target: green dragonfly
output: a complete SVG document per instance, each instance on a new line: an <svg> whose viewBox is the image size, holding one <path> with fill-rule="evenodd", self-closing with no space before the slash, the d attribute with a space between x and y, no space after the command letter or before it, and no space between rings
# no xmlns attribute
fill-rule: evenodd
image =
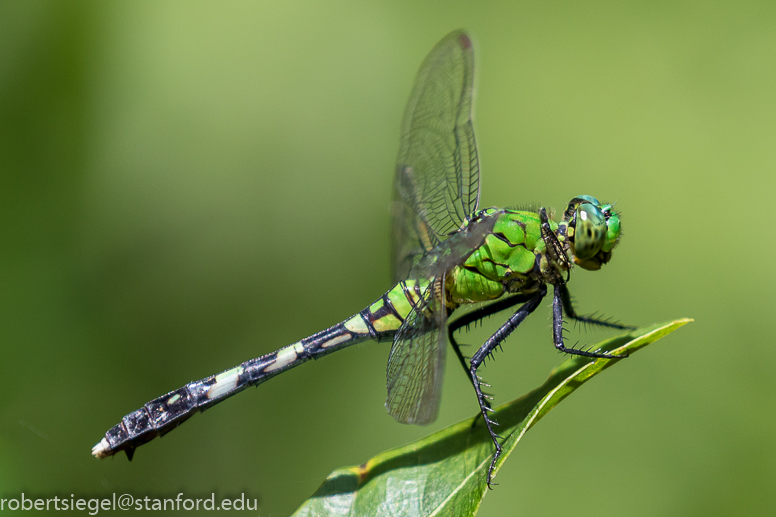
<svg viewBox="0 0 776 517"><path fill-rule="evenodd" d="M212 376L194 382L151 401L123 418L91 450L100 459L124 450L131 461L135 448L174 429L194 414L307 361L364 341L393 341L387 365L387 412L400 423L422 425L432 423L437 417L448 341L473 386L484 422L496 448L486 480L490 487L493 468L502 450L491 414L492 396L482 390L486 385L477 372L483 362L538 306L546 294L548 284L553 286L553 343L559 351L575 355L610 358L609 354L564 345L563 314L576 321L618 329L632 328L575 313L566 284L574 264L588 270L596 270L609 261L620 236L620 220L610 204L603 204L591 196L575 196L569 203L560 222L551 221L544 207L534 211L491 208L478 211L480 172L471 114L472 108L474 53L470 35L460 30L447 35L433 49L420 67L404 114L392 201L392 274L395 285L365 309L326 330ZM453 333L487 316L519 305L515 312L467 361ZM450 319L457 308L476 303L475 309L456 319Z"/></svg>

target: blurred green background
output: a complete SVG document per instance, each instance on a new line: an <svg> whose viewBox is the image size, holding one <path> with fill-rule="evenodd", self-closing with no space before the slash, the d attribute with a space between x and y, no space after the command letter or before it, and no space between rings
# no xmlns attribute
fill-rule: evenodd
<svg viewBox="0 0 776 517"><path fill-rule="evenodd" d="M99 496L125 492L138 496L240 494L260 499L260 516L286 516L305 500L333 468L360 462L475 414L477 402L458 364L449 360L441 417L429 429L397 425L383 409L388 344L362 346L298 368L196 417L175 432L138 450L135 459L94 460L88 451L122 416L161 394L307 336L356 312L389 288L389 199L400 119L417 68L431 47L451 30L463 26L474 34L478 51L476 126L483 171L481 207L531 202L562 209L573 195L588 194L619 203L626 235L611 264L597 274L576 270L571 286L582 312L598 311L640 326L688 315L697 321L601 376L562 404L528 434L501 472L479 515L773 515L776 510L776 419L773 394L775 248L769 223L776 183L776 3L768 1L714 2L374 2L283 2L0 2L0 39L0 496ZM550 344L549 311L539 310L510 340L486 373L502 403L540 384L561 359ZM464 341L480 342L502 321L494 317ZM583 342L595 342L609 333L572 333Z"/></svg>

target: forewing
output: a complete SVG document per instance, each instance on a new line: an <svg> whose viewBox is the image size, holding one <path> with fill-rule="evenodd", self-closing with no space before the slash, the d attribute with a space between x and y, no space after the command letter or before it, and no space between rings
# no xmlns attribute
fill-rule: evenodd
<svg viewBox="0 0 776 517"><path fill-rule="evenodd" d="M423 425L433 422L437 417L441 397L442 381L444 370L447 334L446 327L446 310L442 301L444 281L443 277L430 283L421 299L405 320L395 337L389 358L387 369L387 391L386 410L400 423Z"/></svg>
<svg viewBox="0 0 776 517"><path fill-rule="evenodd" d="M500 210L494 210L487 215L484 210L479 216L469 222L460 230L441 243L435 248L418 259L409 274L409 278L434 278L443 276L456 266L463 264L470 255L485 242L487 235L491 233L499 217L504 212Z"/></svg>
<svg viewBox="0 0 776 517"><path fill-rule="evenodd" d="M421 66L405 111L401 131L401 141L395 174L392 216L393 278L395 282L406 278L419 256L433 248L461 226L465 218L477 210L479 193L479 164L472 122L473 69L474 63L472 41L465 32L460 30L449 34L434 47Z"/></svg>

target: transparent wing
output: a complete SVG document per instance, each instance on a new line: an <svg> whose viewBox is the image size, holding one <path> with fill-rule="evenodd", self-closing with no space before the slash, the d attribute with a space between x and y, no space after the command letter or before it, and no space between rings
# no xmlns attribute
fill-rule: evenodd
<svg viewBox="0 0 776 517"><path fill-rule="evenodd" d="M442 298L444 281L443 277L430 283L422 298L405 320L395 337L389 358L387 369L387 385L388 393L385 406L389 413L400 423L423 425L433 422L437 417L440 402L446 350L446 323L447 315Z"/></svg>
<svg viewBox="0 0 776 517"><path fill-rule="evenodd" d="M401 131L401 143L395 172L392 217L392 238L393 282L406 279L417 258L433 248L461 226L465 218L477 210L479 193L479 166L471 115L473 88L473 48L471 40L465 32L460 30L449 34L434 47L421 66L405 111Z"/></svg>
<svg viewBox="0 0 776 517"><path fill-rule="evenodd" d="M446 274L455 266L464 262L484 241L492 229L502 211L493 211L489 213L482 213L430 252L424 255L409 274L414 278L433 278L421 299L408 316L395 336L387 367L387 410L398 422L411 424L422 425L433 422L437 417L441 394L447 339L447 308L444 303Z"/></svg>
<svg viewBox="0 0 776 517"><path fill-rule="evenodd" d="M435 248L419 257L416 261L408 276L410 278L433 278L443 276L456 266L463 264L470 255L485 242L487 235L491 233L499 217L503 214L502 210L488 209L477 214L463 226L463 228L439 244Z"/></svg>

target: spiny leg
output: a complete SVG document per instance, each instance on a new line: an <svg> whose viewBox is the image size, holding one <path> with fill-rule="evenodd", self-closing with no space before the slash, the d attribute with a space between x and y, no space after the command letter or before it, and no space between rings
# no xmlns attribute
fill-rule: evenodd
<svg viewBox="0 0 776 517"><path fill-rule="evenodd" d="M589 324L608 328L624 330L633 330L637 327L628 325L624 325L607 320L596 318L595 315L587 316L579 316L574 309L571 295L565 283L555 287L556 291L559 290L562 302L563 310L567 317L584 324Z"/></svg>
<svg viewBox="0 0 776 517"><path fill-rule="evenodd" d="M518 294L503 299L472 311L449 323L448 330L448 338L459 361L469 378L469 367L460 347L464 345L458 343L454 337L454 333L464 327L468 327L472 323L480 321L487 317L512 307L520 303L524 303L531 299L529 295Z"/></svg>
<svg viewBox="0 0 776 517"><path fill-rule="evenodd" d="M556 285L554 289L553 308L553 341L555 346L559 351L573 355L577 355L586 357L601 358L623 358L628 355L615 355L606 353L594 352L572 348L567 348L564 343L563 330L564 332L563 323L562 296L562 288Z"/></svg>
<svg viewBox="0 0 776 517"><path fill-rule="evenodd" d="M539 212L541 223L541 236L546 246L548 257L553 261L560 264L562 269L570 272L570 264L564 250L563 244L558 239L556 235L552 230L545 209L541 208ZM568 316L573 319L588 324L597 325L617 329L635 329L635 327L622 325L590 316L579 316L574 309L570 293L562 280L558 278L558 282L552 282L555 286L556 297L559 290L563 301L563 308Z"/></svg>
<svg viewBox="0 0 776 517"><path fill-rule="evenodd" d="M487 473L487 486L492 489L491 483L492 473L496 463L502 451L502 447L498 440L499 436L493 431L493 426L499 424L489 418L488 413L494 411L491 407L481 389L482 380L477 376L477 370L487 356L508 337L527 316L537 308L546 293L546 288L542 287L542 290L531 298L512 315L478 350L471 358L469 372L478 399L478 403L488 431L495 446L495 452Z"/></svg>

